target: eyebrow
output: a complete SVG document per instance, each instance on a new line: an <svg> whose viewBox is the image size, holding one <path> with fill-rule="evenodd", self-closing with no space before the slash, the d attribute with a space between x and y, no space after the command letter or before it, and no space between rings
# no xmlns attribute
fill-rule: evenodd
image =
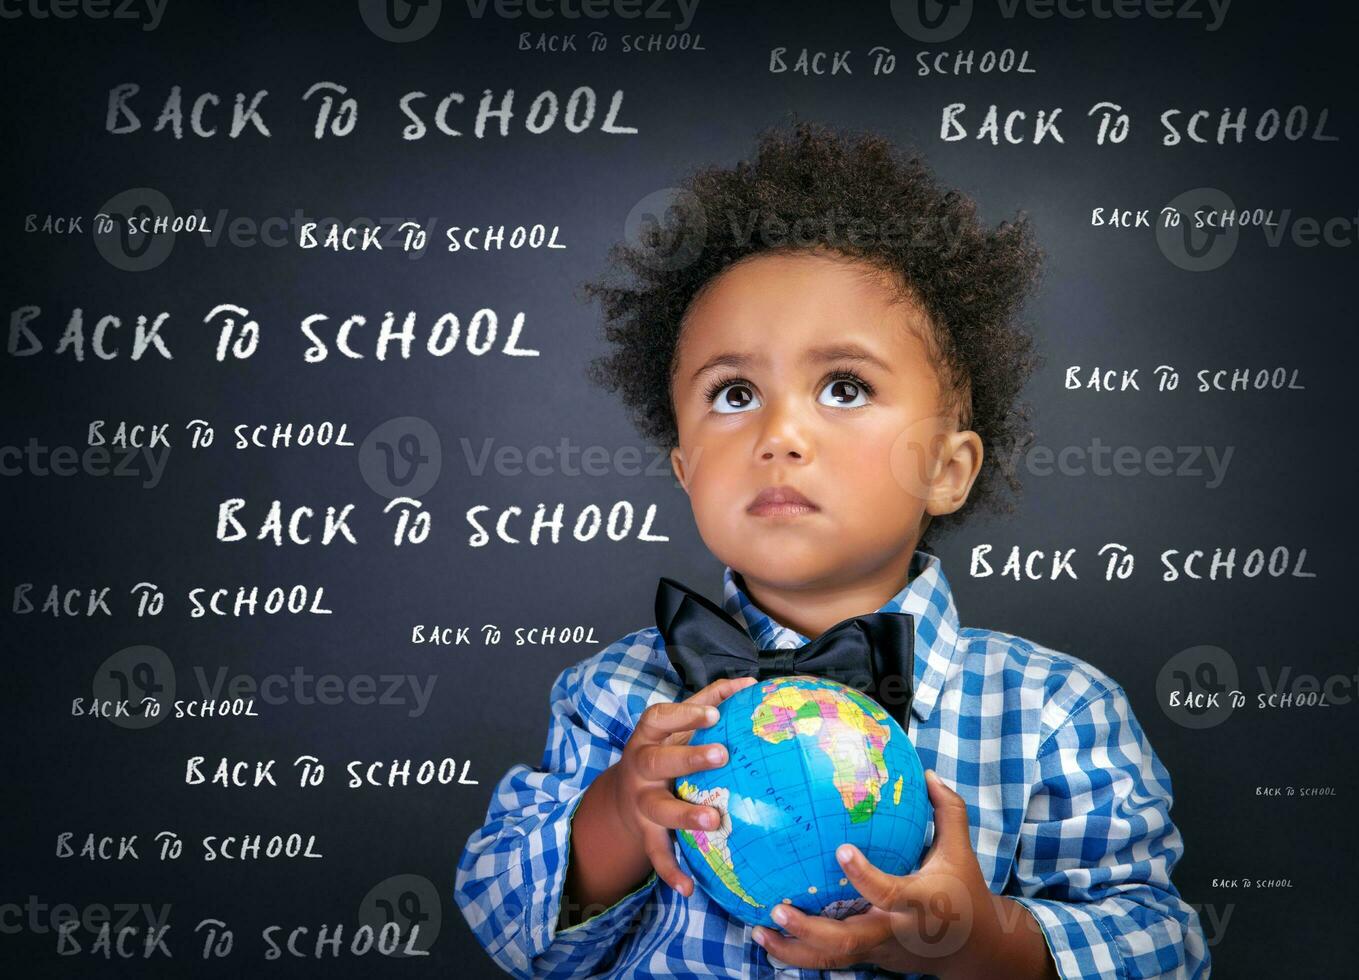
<svg viewBox="0 0 1359 980"><path fill-rule="evenodd" d="M847 360L868 363L887 373L892 371L891 366L860 345L849 343L843 343L813 348L807 351L803 358L804 363L822 363ZM744 368L764 362L764 357L738 352L724 352L711 357L691 375L691 384L703 374L719 367Z"/></svg>

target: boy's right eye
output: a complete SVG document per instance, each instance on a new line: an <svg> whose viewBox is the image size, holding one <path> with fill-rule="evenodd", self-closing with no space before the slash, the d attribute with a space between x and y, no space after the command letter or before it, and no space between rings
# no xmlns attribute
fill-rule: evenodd
<svg viewBox="0 0 1359 980"><path fill-rule="evenodd" d="M715 392L713 399L713 410L722 414L732 414L747 411L761 406L758 397L750 386L743 382L732 382L725 385Z"/></svg>

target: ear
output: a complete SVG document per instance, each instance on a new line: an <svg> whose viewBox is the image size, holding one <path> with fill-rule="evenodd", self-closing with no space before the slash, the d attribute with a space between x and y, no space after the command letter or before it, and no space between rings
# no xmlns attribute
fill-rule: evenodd
<svg viewBox="0 0 1359 980"><path fill-rule="evenodd" d="M974 430L945 433L938 458L939 470L930 490L926 510L929 515L937 516L955 512L965 504L981 467L984 451L981 438Z"/></svg>
<svg viewBox="0 0 1359 980"><path fill-rule="evenodd" d="M687 494L688 492L688 483L685 468L685 461L681 449L677 446L670 451L670 459L673 471L677 479Z"/></svg>

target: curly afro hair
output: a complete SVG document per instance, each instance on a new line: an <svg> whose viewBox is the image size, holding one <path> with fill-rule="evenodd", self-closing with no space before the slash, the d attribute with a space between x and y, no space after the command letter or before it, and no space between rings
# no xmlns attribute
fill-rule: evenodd
<svg viewBox="0 0 1359 980"><path fill-rule="evenodd" d="M844 134L804 123L761 133L754 158L730 168L709 167L692 174L671 194L663 223L650 222L610 251L611 274L584 287L587 297L601 301L608 352L590 363L589 379L622 398L642 436L669 449L679 443L670 390L683 321L694 297L732 264L761 254L808 250L834 253L884 271L926 315L930 327L925 342L946 403L940 409L956 413L961 428L976 430L984 445L983 465L966 504L956 512L932 519L932 527L952 528L978 507L1001 513L1014 510L1010 497L1020 491L1013 460L1028 438L1028 406L1017 403L1017 396L1041 360L1017 316L1037 280L1041 256L1024 216L989 230L978 221L974 200L940 184L918 155L899 154L885 138L869 134Z"/></svg>

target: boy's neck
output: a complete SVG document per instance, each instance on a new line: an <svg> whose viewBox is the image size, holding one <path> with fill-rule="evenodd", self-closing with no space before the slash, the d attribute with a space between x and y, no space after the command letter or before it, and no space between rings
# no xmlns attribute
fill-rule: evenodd
<svg viewBox="0 0 1359 980"><path fill-rule="evenodd" d="M844 620L877 611L909 583L912 551L902 557L849 582L803 588L787 588L751 579L738 571L738 583L751 601L776 622L812 639Z"/></svg>

